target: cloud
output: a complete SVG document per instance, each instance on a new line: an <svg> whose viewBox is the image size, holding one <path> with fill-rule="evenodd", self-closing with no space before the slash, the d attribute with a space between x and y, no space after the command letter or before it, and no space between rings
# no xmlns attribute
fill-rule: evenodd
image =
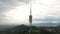
<svg viewBox="0 0 60 34"><path fill-rule="evenodd" d="M38 9L37 6L38 4L33 7L36 9L35 11L33 10L33 12L34 12L39 14L37 14L38 15L38 17L34 18L35 21L53 21L54 20L54 21L60 21L60 0L40 0L40 1L37 1L37 3L39 3ZM11 9L14 9L16 6L24 5L24 4L28 4L30 1L32 1L32 0L0 0L0 22L4 21L4 20L7 20L5 19L5 15L4 15L6 11L12 10ZM47 17L47 16L50 16L50 17ZM34 2L35 0L33 0ZM40 17L39 19L38 17ZM33 16L33 17L35 17ZM39 7L40 6L40 7ZM35 7L36 7L36 8ZM41 9L42 9L42 10ZM36 12L35 11L36 11ZM43 17L43 18L42 18Z"/></svg>
<svg viewBox="0 0 60 34"><path fill-rule="evenodd" d="M9 10L7 9L11 9L16 6L20 4L22 4L22 3L16 0L0 0L0 12L7 11Z"/></svg>
<svg viewBox="0 0 60 34"><path fill-rule="evenodd" d="M10 10L13 9L18 6L26 4L27 3L25 1L27 0L1 0L0 1L0 17L4 17L4 14ZM28 0L28 2L29 2L29 1ZM25 3L24 3L24 2L25 2Z"/></svg>
<svg viewBox="0 0 60 34"><path fill-rule="evenodd" d="M25 3L28 3L33 0L18 0Z"/></svg>
<svg viewBox="0 0 60 34"><path fill-rule="evenodd" d="M30 0L0 0L0 25L2 23L3 24L9 20L6 20L5 17L5 13L11 10L11 9L15 9L15 7L23 5L25 5L25 4L30 2Z"/></svg>
<svg viewBox="0 0 60 34"><path fill-rule="evenodd" d="M54 18L50 16L45 16L47 17L39 18L34 18L35 21L53 21L54 19Z"/></svg>
<svg viewBox="0 0 60 34"><path fill-rule="evenodd" d="M0 0L0 14L1 14L6 11L8 11L15 8L15 7L26 4L30 2L32 0Z"/></svg>
<svg viewBox="0 0 60 34"><path fill-rule="evenodd" d="M32 20L37 21L60 21L60 20L59 16L58 18L55 18L51 16L45 16L47 17L39 18L35 18Z"/></svg>
<svg viewBox="0 0 60 34"><path fill-rule="evenodd" d="M2 19L5 18L5 12L6 12L12 9L20 4L22 4L22 3L16 0L0 0L0 22L4 21L6 19Z"/></svg>

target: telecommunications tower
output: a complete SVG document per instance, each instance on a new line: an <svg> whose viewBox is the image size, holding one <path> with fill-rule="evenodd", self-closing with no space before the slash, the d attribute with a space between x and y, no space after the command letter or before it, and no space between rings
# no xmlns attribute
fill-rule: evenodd
<svg viewBox="0 0 60 34"><path fill-rule="evenodd" d="M31 34L32 30L32 8L30 3L30 13L29 17L30 29L30 34Z"/></svg>

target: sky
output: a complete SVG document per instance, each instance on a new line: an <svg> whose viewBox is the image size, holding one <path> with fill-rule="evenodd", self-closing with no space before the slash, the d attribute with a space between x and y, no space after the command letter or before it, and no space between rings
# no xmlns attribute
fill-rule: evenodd
<svg viewBox="0 0 60 34"><path fill-rule="evenodd" d="M29 15L30 13L29 14L30 10L30 5L31 3L32 10L33 20L33 24L38 23L59 23L60 21L60 0L0 0L0 24L4 25L5 24L9 24L7 25L14 24L28 24L29 22Z"/></svg>

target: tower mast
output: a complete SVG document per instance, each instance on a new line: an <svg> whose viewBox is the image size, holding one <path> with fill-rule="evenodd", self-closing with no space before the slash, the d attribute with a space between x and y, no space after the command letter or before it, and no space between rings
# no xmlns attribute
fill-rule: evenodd
<svg viewBox="0 0 60 34"><path fill-rule="evenodd" d="M30 13L29 17L30 29L30 34L31 34L32 30L32 11L31 2L30 5Z"/></svg>

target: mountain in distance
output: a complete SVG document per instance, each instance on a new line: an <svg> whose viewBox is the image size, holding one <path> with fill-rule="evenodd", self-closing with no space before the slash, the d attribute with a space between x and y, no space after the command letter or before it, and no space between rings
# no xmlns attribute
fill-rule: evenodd
<svg viewBox="0 0 60 34"><path fill-rule="evenodd" d="M0 25L0 30L16 30L14 29L21 30L27 30L25 29L29 30L30 29L29 25L25 25L24 24L20 25ZM48 27L53 27L60 26L60 23L38 23L36 24L31 24L33 25L32 28L33 29L35 30L40 28L37 27L45 27L43 26Z"/></svg>
<svg viewBox="0 0 60 34"><path fill-rule="evenodd" d="M25 25L23 24L24 25L19 25L12 28L12 30L21 30L19 31L26 30L30 30L30 26ZM32 26L33 31L34 30L38 30L39 29L35 26Z"/></svg>
<svg viewBox="0 0 60 34"><path fill-rule="evenodd" d="M33 25L38 27L43 26L41 27L45 26L50 27L55 27L60 26L60 23L36 23L38 24L33 24Z"/></svg>
<svg viewBox="0 0 60 34"><path fill-rule="evenodd" d="M0 31L6 31L10 32L15 31L26 31L30 30L30 26L22 24L23 25L19 25L11 28L7 28L3 30ZM39 28L35 26L32 26L32 29L35 30L39 30Z"/></svg>
<svg viewBox="0 0 60 34"><path fill-rule="evenodd" d="M1 33L7 34L8 32L8 34L15 33L27 32L30 30L30 26L24 25L25 24L21 25L20 25L9 28L6 28L2 30L0 30ZM34 26L32 26L32 30L35 31L33 30L38 30L38 27Z"/></svg>
<svg viewBox="0 0 60 34"><path fill-rule="evenodd" d="M17 26L18 25L0 25L0 30L2 30L10 28Z"/></svg>
<svg viewBox="0 0 60 34"><path fill-rule="evenodd" d="M20 33L18 34L22 33L29 32L30 28L30 26L22 24L23 25L18 25L8 29L2 30L0 30L0 33L7 34L14 34L17 33L15 34ZM50 28L46 27L42 27L38 26L40 27L32 26L32 31L35 32L36 31L41 32L45 32L46 30L46 29L52 28L52 30L54 28L55 28L54 26L53 28L52 27L48 27ZM60 25L58 28L57 26L57 30L60 30Z"/></svg>

